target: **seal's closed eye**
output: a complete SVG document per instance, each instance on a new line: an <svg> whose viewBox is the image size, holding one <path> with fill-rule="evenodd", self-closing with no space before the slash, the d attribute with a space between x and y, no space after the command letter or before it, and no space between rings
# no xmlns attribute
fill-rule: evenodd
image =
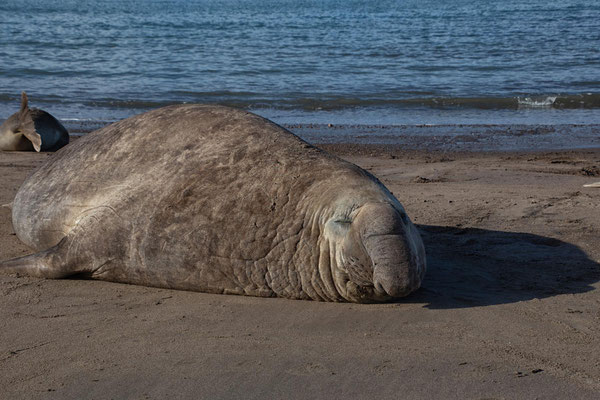
<svg viewBox="0 0 600 400"><path fill-rule="evenodd" d="M351 224L352 222L352 220L346 219L338 219L333 221L336 223L343 224Z"/></svg>

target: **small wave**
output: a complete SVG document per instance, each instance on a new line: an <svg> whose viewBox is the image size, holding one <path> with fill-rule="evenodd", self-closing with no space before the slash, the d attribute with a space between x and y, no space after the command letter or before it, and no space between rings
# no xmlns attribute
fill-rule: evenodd
<svg viewBox="0 0 600 400"><path fill-rule="evenodd" d="M61 97L53 95L39 96L33 94L29 96L33 106L42 107L57 104L67 105L71 108L83 107L93 109L118 110L147 110L175 104L188 103L198 103L219 104L252 110L267 109L314 111L336 111L348 109L404 109L419 108L423 109L504 110L535 109L600 109L600 93L589 93L562 95L526 95L515 97L443 97L439 96L402 98L402 93L394 93L387 96L383 93L330 96L316 94L313 98L305 93L279 93L275 94L243 92L216 91L210 92L174 91L164 95L164 99L138 98L134 95L119 99L108 97L92 99L84 98ZM0 93L0 105L12 110L20 100L20 94Z"/></svg>
<svg viewBox="0 0 600 400"><path fill-rule="evenodd" d="M420 107L438 109L469 109L492 110L545 109L557 108L561 109L600 108L600 94L587 93L574 95L551 95L512 97L452 97L402 98L368 97L370 96L358 97L317 98L289 98L277 100L263 100L251 102L249 98L236 104L231 104L239 106L245 104L249 107L255 107L259 104L281 109L301 109L307 111L322 110L326 111L353 108L389 107L394 108L403 108Z"/></svg>
<svg viewBox="0 0 600 400"><path fill-rule="evenodd" d="M583 94L564 96L559 96L556 100L553 105L556 108L572 109L581 108L591 109L594 108L600 108L600 93L587 93Z"/></svg>
<svg viewBox="0 0 600 400"><path fill-rule="evenodd" d="M517 98L519 108L552 108L558 96L549 96L547 97L533 97Z"/></svg>

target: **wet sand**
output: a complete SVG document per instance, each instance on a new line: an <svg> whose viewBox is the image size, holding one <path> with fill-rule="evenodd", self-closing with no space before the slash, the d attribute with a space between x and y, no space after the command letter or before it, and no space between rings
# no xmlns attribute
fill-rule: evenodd
<svg viewBox="0 0 600 400"><path fill-rule="evenodd" d="M600 387L600 189L581 187L585 183L600 181L600 150L529 153L473 153L405 151L393 146L327 145L321 146L376 174L405 206L412 220L419 226L426 244L429 269L422 289L397 303L376 305L339 304L192 293L85 280L46 280L0 274L0 398L96 399L229 398L349 398L588 399L598 397ZM0 204L10 203L23 179L51 154L0 152ZM9 208L0 207L0 260L29 253L12 232Z"/></svg>

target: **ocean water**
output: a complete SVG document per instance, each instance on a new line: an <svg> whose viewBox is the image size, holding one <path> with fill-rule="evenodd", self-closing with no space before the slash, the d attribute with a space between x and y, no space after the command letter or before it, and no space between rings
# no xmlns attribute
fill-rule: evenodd
<svg viewBox="0 0 600 400"><path fill-rule="evenodd" d="M78 120L101 124L172 103L216 103L245 108L289 126L322 126L472 126L475 132L477 126L586 125L584 136L566 130L564 146L592 145L600 120L600 2L567 0L450 0L445 2L424 0L386 1L218 0L1 0L0 7L0 120L17 110L20 91L26 90L33 106L43 108L77 129ZM335 139L337 130L329 129L326 133ZM341 129L346 136L352 129Z"/></svg>

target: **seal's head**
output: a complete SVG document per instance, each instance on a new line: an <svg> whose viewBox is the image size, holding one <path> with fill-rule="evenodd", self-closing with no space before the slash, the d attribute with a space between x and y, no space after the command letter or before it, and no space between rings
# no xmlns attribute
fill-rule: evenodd
<svg viewBox="0 0 600 400"><path fill-rule="evenodd" d="M326 243L326 247L321 246L321 253L326 249L330 259L320 263L319 269L329 268L337 293L346 300L356 302L367 302L384 301L405 296L419 288L424 277L426 266L425 250L420 235L401 205L387 190L383 189L381 194L386 196L368 196L372 198L362 202L346 201L352 197L344 196L345 201L338 201L324 222L323 237L322 243Z"/></svg>

